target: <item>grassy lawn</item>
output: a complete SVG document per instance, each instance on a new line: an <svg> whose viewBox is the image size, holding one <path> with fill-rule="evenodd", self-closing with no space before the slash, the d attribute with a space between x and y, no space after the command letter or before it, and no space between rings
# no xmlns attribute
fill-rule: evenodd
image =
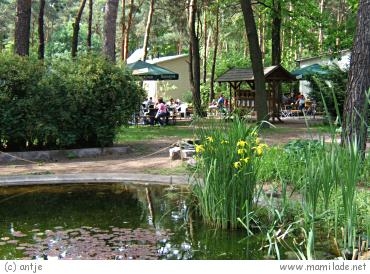
<svg viewBox="0 0 370 274"><path fill-rule="evenodd" d="M219 127L221 120L206 119L202 119L197 121L179 120L177 121L176 125L169 125L164 127L145 125L122 127L116 137L115 143L120 144L130 142L140 142L148 140L153 140L167 138L179 138L177 139L193 138L195 134L195 127ZM297 131L297 128L284 126L280 128L278 124L277 127L273 127L261 130L261 136L288 135ZM316 124L309 127L309 131L321 134L328 133L331 131L330 127L322 124Z"/></svg>
<svg viewBox="0 0 370 274"><path fill-rule="evenodd" d="M194 130L189 121L179 121L174 125L169 125L164 127L145 125L122 127L119 131L116 138L115 143L120 143L140 141L160 139L167 138L175 137L180 139L185 138L192 138L194 135Z"/></svg>

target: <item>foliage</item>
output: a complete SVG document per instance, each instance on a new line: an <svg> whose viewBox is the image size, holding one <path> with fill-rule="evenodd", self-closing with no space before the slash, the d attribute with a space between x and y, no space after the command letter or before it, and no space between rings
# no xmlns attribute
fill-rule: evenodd
<svg viewBox="0 0 370 274"><path fill-rule="evenodd" d="M69 56L71 53L71 43L72 23L67 24L58 26L52 34L50 38L50 43L47 43L46 52L46 56L50 58L54 58L65 57ZM92 43L92 52L96 53L100 52L101 45L101 41L99 40L97 36L93 36ZM81 24L79 32L79 41L86 41L87 37L87 24ZM79 43L77 50L79 54L85 54L88 52L87 43Z"/></svg>
<svg viewBox="0 0 370 274"><path fill-rule="evenodd" d="M348 70L343 71L336 65L327 68L330 73L323 75L315 75L311 76L309 80L312 88L312 90L309 95L310 98L316 100L318 109L326 110L331 117L341 116L343 112L344 102L346 94L346 89L348 77Z"/></svg>
<svg viewBox="0 0 370 274"><path fill-rule="evenodd" d="M244 217L249 218L249 212L252 208L256 187L256 175L258 171L262 155L266 149L266 145L260 143L259 138L257 138L258 128L254 126L248 126L240 119L236 117L230 124L218 122L205 128L203 126L196 131L196 135L200 140L200 144L196 145L196 169L193 177L194 181L191 187L199 208L200 213L205 222L217 227L226 228L235 228L238 224L238 218Z"/></svg>
<svg viewBox="0 0 370 274"><path fill-rule="evenodd" d="M64 148L94 146L107 146L112 145L117 130L122 124L127 124L132 114L143 99L144 93L142 89L138 87L126 72L100 57L89 56L81 57L75 60L56 59L50 64L44 65L38 61L10 55L0 55L1 87L0 91L1 109L0 136L2 149L13 150L20 150L40 148Z"/></svg>
<svg viewBox="0 0 370 274"><path fill-rule="evenodd" d="M362 161L356 147L342 147L336 142L335 135L330 142L324 142L313 140L300 140L292 141L281 147L274 147L266 151L259 169L258 180L273 182L277 188L281 188L282 196L282 203L268 203L269 211L280 214L271 214L274 219L270 221L272 227L259 226L263 233L266 229L267 241L270 247L274 245L275 254L279 254L279 246L286 248L293 245L292 251L297 254L297 258L316 258L315 247L320 242L319 235L323 234L332 239L340 246L341 250L351 253L355 248L359 248L355 239L367 230L368 209L362 205L367 203L366 195L362 196L358 187L368 175L366 170L369 163L369 156ZM287 219L292 208L286 205L287 200L286 183L291 186L291 196L295 191L301 198L296 200L294 219ZM298 237L296 232L301 230L305 233ZM257 210L254 218L259 219L259 210ZM281 236L274 234L280 231ZM301 204L299 211L296 207Z"/></svg>
<svg viewBox="0 0 370 274"><path fill-rule="evenodd" d="M0 148L2 148L5 142L10 149L16 147L19 149L25 149L29 138L34 138L35 124L35 120L37 115L36 106L38 98L32 95L37 94L37 86L45 73L45 69L42 63L33 59L28 59L8 54L0 54L0 141L1 139Z"/></svg>
<svg viewBox="0 0 370 274"><path fill-rule="evenodd" d="M280 1L282 22L282 64L288 68L293 68L295 59L319 54L323 52L335 53L342 49L347 49L352 46L358 2L354 0L342 2L334 1L326 1L322 13L317 0L297 1ZM238 56L234 63L238 66L243 66L239 62L249 60L244 25L239 2L225 0L214 2L199 2L199 17L201 21L198 29L202 51L214 46L214 39L216 14L215 7L219 7L219 34L217 71L219 65L224 72L223 60L230 60L230 56ZM186 11L186 1L157 0L149 42L149 55L154 57L188 52L187 42L188 38ZM68 37L72 37L71 24L78 10L79 1L65 0L51 0L46 2L45 10L46 56L52 58L70 51L70 43ZM272 0L268 0L254 5L257 25L261 39L264 43L264 63L268 66L271 62L271 40L272 18L274 14ZM134 6L133 23L131 27L129 47L131 53L142 45L147 17L148 2L134 0ZM4 16L0 17L0 41L7 48L11 47L14 39L15 0L3 1L0 10ZM103 38L103 19L105 0L95 0L93 7L93 37L94 49L100 51ZM86 7L82 17L79 44L79 51L84 52L88 10ZM37 24L31 24L32 51L37 50ZM33 0L33 22L37 21L39 2ZM322 45L318 38L321 29L325 38ZM119 22L117 26L118 41L122 40ZM126 24L127 20L129 5L126 5ZM117 17L122 18L121 8ZM207 64L212 56L208 53Z"/></svg>

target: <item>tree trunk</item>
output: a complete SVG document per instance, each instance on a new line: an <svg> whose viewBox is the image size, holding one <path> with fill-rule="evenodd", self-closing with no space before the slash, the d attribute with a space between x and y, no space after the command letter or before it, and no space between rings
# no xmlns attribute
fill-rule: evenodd
<svg viewBox="0 0 370 274"><path fill-rule="evenodd" d="M105 7L104 26L104 31L103 52L104 54L110 61L115 62L116 58L115 54L115 50L116 28L116 24L119 0L107 0Z"/></svg>
<svg viewBox="0 0 370 274"><path fill-rule="evenodd" d="M126 61L127 57L125 59L125 49L124 51L125 46L125 42L126 24L126 0L122 0L121 3L122 7L121 24L121 34L122 38L121 43L121 59L122 61Z"/></svg>
<svg viewBox="0 0 370 274"><path fill-rule="evenodd" d="M199 37L197 36L195 24L196 20L197 8L197 0L190 0L189 5L189 23L188 21L189 26L190 44L190 68L189 66L190 74L190 80L194 106L195 114L199 116L204 116L201 106L200 87L200 64L199 41Z"/></svg>
<svg viewBox="0 0 370 274"><path fill-rule="evenodd" d="M281 26L282 22L281 17L281 5L280 0L275 0L273 1L274 5L272 12L273 17L272 24L272 30L271 28L272 36L272 65L279 65L281 62Z"/></svg>
<svg viewBox="0 0 370 274"><path fill-rule="evenodd" d="M216 17L215 28L213 32L214 34L214 48L213 55L211 72L210 87L210 97L209 99L211 103L214 98L215 98L214 84L215 76L216 63L218 50L219 38L219 5L217 5L216 10Z"/></svg>
<svg viewBox="0 0 370 274"><path fill-rule="evenodd" d="M281 65L281 57L282 53L281 46L281 27L282 23L281 12L281 0L273 0L272 21L272 26L271 30L272 34L272 50L271 48L272 56L272 65ZM273 100L272 112L273 120L276 118L280 121L280 114L281 102L282 94L281 96L282 90L281 84L280 82L275 85L272 85L274 99Z"/></svg>
<svg viewBox="0 0 370 274"><path fill-rule="evenodd" d="M40 0L40 5L38 19L38 32L39 40L38 53L38 57L40 60L44 59L45 49L45 43L44 24L44 16L45 0Z"/></svg>
<svg viewBox="0 0 370 274"><path fill-rule="evenodd" d="M148 44L150 32L151 26L154 10L154 6L155 2L154 0L150 0L150 7L148 15L147 21L144 38L143 49L143 60L145 61L147 57L148 48Z"/></svg>
<svg viewBox="0 0 370 274"><path fill-rule="evenodd" d="M324 37L323 31L323 27L321 22L320 21L319 26L318 40L319 48L319 52L322 53L323 51L323 35ZM320 14L323 15L324 10L325 0L320 0L319 6L320 8Z"/></svg>
<svg viewBox="0 0 370 274"><path fill-rule="evenodd" d="M16 14L15 35L15 42L14 40L15 48L15 53L21 56L29 55L30 24L31 16L31 0L17 0Z"/></svg>
<svg viewBox="0 0 370 274"><path fill-rule="evenodd" d="M257 122L261 122L268 119L267 100L266 92L265 87L265 80L262 59L261 51L258 42L258 36L251 3L251 0L240 0L242 10L249 44L249 48L252 65L253 75L254 73L255 97L255 104L257 115Z"/></svg>
<svg viewBox="0 0 370 274"><path fill-rule="evenodd" d="M92 27L93 9L93 0L89 0L89 7L88 24L88 28L87 41L87 45L88 51L91 51L92 45Z"/></svg>
<svg viewBox="0 0 370 274"><path fill-rule="evenodd" d="M203 55L203 64L202 62L203 71L202 76L203 74L203 83L205 84L207 80L207 62L208 44L207 42L208 38L208 34L207 27L208 29L207 22L207 9L205 6L203 14L203 36L204 40Z"/></svg>
<svg viewBox="0 0 370 274"><path fill-rule="evenodd" d="M134 0L131 0L130 3L130 8L128 16L127 26L125 29L123 41L123 47L122 52L123 50L123 55L122 60L126 61L128 57L129 47L129 35L131 28L133 18L134 8Z"/></svg>
<svg viewBox="0 0 370 274"><path fill-rule="evenodd" d="M259 24L259 29L258 27L259 32L258 37L259 35L259 43L261 51L262 61L262 63L264 63L265 53L265 18L264 18L265 16L263 12L259 12L258 16Z"/></svg>
<svg viewBox="0 0 370 274"><path fill-rule="evenodd" d="M76 57L77 53L78 42L78 38L80 26L80 23L84 7L85 6L86 0L81 0L79 9L77 14L75 18L75 22L73 24L73 29L72 42L72 46L71 53L72 57Z"/></svg>
<svg viewBox="0 0 370 274"><path fill-rule="evenodd" d="M356 143L364 155L366 149L367 129L369 122L368 116L370 92L370 47L370 0L360 0L359 5L357 19L357 26L353 49L351 55L350 65L347 88L347 93L344 108L341 140L342 144Z"/></svg>

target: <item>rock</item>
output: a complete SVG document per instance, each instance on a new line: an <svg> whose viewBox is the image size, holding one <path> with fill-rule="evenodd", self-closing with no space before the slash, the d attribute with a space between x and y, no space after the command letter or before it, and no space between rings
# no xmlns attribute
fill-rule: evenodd
<svg viewBox="0 0 370 274"><path fill-rule="evenodd" d="M176 160L181 159L181 151L180 147L172 147L174 148L170 148L169 151L169 156L171 160Z"/></svg>
<svg viewBox="0 0 370 274"><path fill-rule="evenodd" d="M192 167L195 167L196 165L196 161L193 157L187 160L187 164Z"/></svg>
<svg viewBox="0 0 370 274"><path fill-rule="evenodd" d="M182 149L181 152L181 159L183 160L187 160L192 157L195 153L195 150L191 149Z"/></svg>

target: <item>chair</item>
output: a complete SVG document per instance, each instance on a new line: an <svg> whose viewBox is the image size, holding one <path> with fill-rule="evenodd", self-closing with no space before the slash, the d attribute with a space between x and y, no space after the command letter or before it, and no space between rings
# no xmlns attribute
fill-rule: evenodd
<svg viewBox="0 0 370 274"><path fill-rule="evenodd" d="M187 118L187 114L188 104L186 103L182 103L180 106L180 108L178 112L179 112L181 118L182 117Z"/></svg>
<svg viewBox="0 0 370 274"><path fill-rule="evenodd" d="M292 107L289 105L284 105L280 112L282 117L291 117L292 115Z"/></svg>
<svg viewBox="0 0 370 274"><path fill-rule="evenodd" d="M146 114L147 118L149 118L149 123L150 125L154 125L155 123L155 116L157 113L157 109L153 108L149 108L149 110Z"/></svg>

